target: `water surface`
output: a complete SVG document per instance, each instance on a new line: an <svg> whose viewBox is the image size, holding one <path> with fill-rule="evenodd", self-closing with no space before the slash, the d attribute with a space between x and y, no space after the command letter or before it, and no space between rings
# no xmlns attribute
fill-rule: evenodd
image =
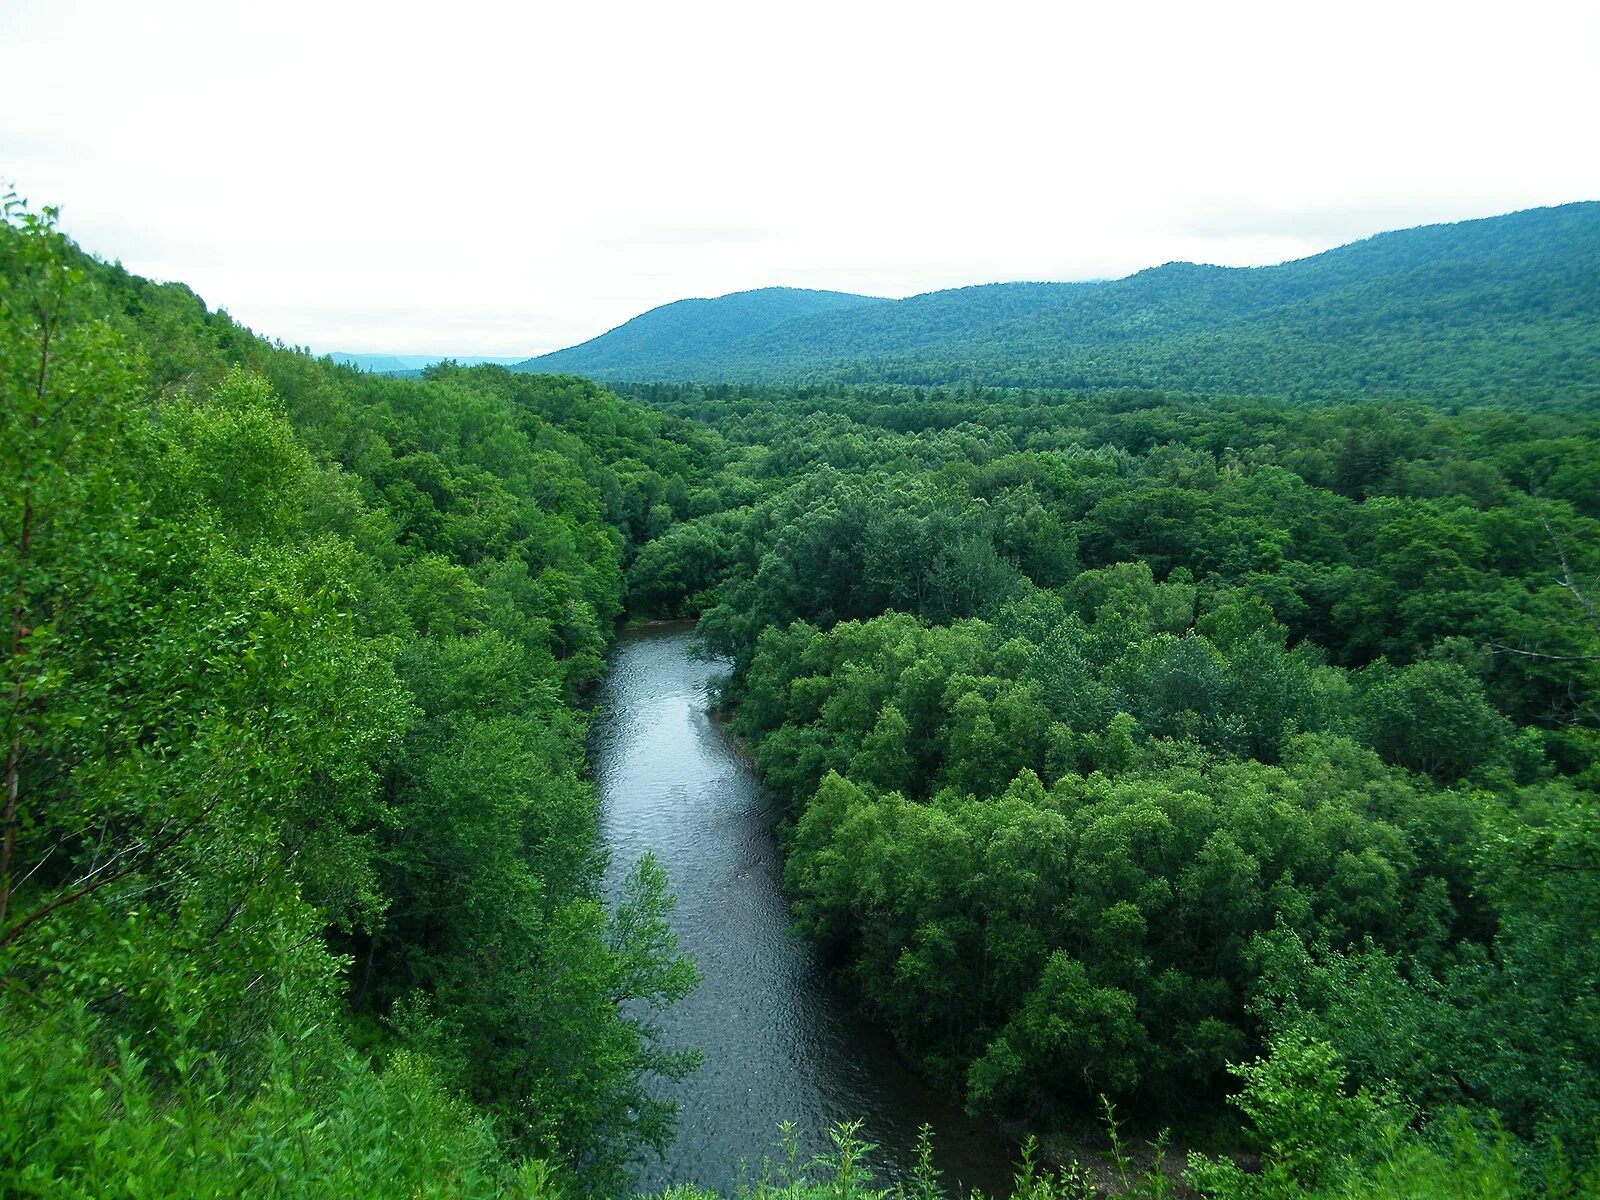
<svg viewBox="0 0 1600 1200"><path fill-rule="evenodd" d="M807 944L792 934L769 804L750 765L708 714L707 688L727 667L695 655L691 630L673 625L628 632L611 656L591 751L602 807L602 833L613 853L606 883L613 888L640 854L652 850L666 869L679 902L673 919L683 947L701 965L705 982L660 1021L671 1045L699 1047L706 1061L697 1073L681 1083L659 1082L657 1091L680 1102L679 1136L665 1157L643 1166L636 1182L645 1190L685 1182L731 1192L738 1182L741 1160L754 1167L776 1151L779 1122L794 1122L807 1155L826 1148L828 1128L843 1120L864 1119L863 1136L880 1147L870 1161L880 1185L906 1177L919 1124L931 1123L946 1185L1003 1194L1010 1177L1010 1143L994 1125L970 1119L909 1069L884 1033L859 1017L839 995Z"/></svg>

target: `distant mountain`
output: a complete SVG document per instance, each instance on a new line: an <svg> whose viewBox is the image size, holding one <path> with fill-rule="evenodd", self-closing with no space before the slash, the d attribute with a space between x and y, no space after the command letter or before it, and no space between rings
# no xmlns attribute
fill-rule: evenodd
<svg viewBox="0 0 1600 1200"><path fill-rule="evenodd" d="M514 356L506 357L435 355L392 355L334 352L329 355L335 362L375 374L408 374L417 372L426 367L448 359L465 367L489 363L510 366L521 361Z"/></svg>
<svg viewBox="0 0 1600 1200"><path fill-rule="evenodd" d="M1072 388L1140 387L1300 398L1366 397L1450 400L1600 400L1600 203L1588 202L1383 234L1307 258L1270 267L1236 269L1174 262L1110 282L994 284L795 314L741 334L732 324L707 331L708 318L730 303L736 311L761 292L665 306L585 344L520 364L521 370L568 371L606 380L877 383Z"/></svg>
<svg viewBox="0 0 1600 1200"><path fill-rule="evenodd" d="M513 369L541 373L567 373L602 378L681 378L681 364L711 360L747 339L794 320L828 313L847 314L892 303L883 299L840 292L774 287L729 294L715 299L685 299L652 309L587 342L521 362Z"/></svg>

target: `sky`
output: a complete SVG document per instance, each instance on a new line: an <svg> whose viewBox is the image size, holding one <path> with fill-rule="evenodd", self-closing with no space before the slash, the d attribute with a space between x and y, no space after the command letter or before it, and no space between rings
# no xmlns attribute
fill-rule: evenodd
<svg viewBox="0 0 1600 1200"><path fill-rule="evenodd" d="M453 3L0 0L0 179L36 205L60 205L62 227L90 251L155 279L180 280L260 333L318 351L530 355L582 341L662 302L777 284L895 296L989 281L1109 278L1176 259L1251 266L1300 257L1384 230L1600 197L1595 61L1600 61L1600 4L1547 2L1105 3L742 1Z"/></svg>

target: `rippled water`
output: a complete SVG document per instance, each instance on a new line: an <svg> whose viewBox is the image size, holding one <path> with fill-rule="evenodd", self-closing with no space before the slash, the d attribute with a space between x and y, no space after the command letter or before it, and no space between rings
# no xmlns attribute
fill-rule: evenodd
<svg viewBox="0 0 1600 1200"><path fill-rule="evenodd" d="M731 741L707 715L707 687L726 667L697 657L687 627L661 627L625 633L612 654L591 752L602 803L602 831L613 855L607 883L612 885L643 852L652 850L666 868L678 898L675 920L683 948L699 962L706 981L661 1021L669 1043L701 1048L705 1065L688 1080L658 1086L680 1104L679 1137L664 1159L651 1160L638 1173L641 1189L688 1182L732 1192L743 1160L753 1166L776 1149L779 1121L795 1123L807 1155L825 1148L827 1128L842 1120L865 1119L864 1137L880 1146L870 1162L880 1183L905 1177L919 1124L932 1123L945 1184L1002 1192L1010 1176L1010 1145L997 1127L968 1117L912 1074L882 1031L864 1024L838 996L806 943L789 932L790 916L781 888L782 867L762 786Z"/></svg>

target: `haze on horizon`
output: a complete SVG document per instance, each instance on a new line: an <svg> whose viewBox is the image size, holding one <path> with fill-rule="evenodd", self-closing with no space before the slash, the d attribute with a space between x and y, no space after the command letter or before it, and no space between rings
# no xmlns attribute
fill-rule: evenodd
<svg viewBox="0 0 1600 1200"><path fill-rule="evenodd" d="M10 85L0 125L0 177L37 205L61 204L63 227L87 249L151 277L183 281L260 333L320 351L528 356L581 341L665 301L781 284L897 296L988 281L1114 277L1174 259L1252 266L1299 257L1384 230L1600 197L1600 159L1592 154L1592 60L1600 41L1600 7L1535 0L1506 21L1499 6L1168 4L1080 9L1068 5L806 4L323 6L295 0L266 8L162 0L137 6L81 0L13 0L0 10L0 73Z"/></svg>

